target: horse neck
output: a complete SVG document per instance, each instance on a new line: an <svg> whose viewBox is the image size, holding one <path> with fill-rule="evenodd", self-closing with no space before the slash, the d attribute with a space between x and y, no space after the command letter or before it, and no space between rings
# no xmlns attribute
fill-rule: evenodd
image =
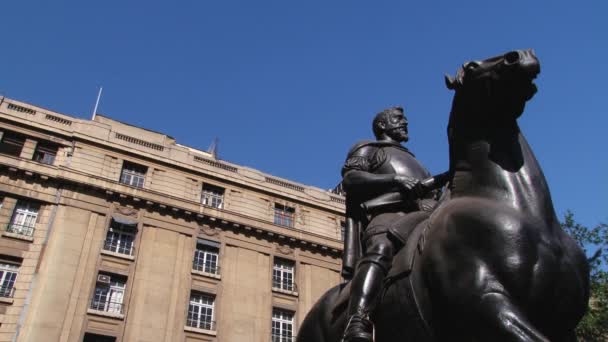
<svg viewBox="0 0 608 342"><path fill-rule="evenodd" d="M454 174L452 185L452 197L469 196L479 196L502 202L515 208L519 211L526 212L532 215L546 218L554 216L554 211L548 187L542 171L532 151L514 119L510 122L493 123L486 125L478 125L471 130L471 125L452 126L453 130L450 134L450 167Z"/></svg>

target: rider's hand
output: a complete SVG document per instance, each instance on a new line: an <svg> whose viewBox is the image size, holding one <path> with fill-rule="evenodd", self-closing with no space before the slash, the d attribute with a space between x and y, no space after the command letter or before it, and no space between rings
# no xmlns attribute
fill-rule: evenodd
<svg viewBox="0 0 608 342"><path fill-rule="evenodd" d="M398 187L401 192L411 200L415 200L423 197L424 192L424 188L420 181L412 177L403 176L399 175L395 175L394 180Z"/></svg>

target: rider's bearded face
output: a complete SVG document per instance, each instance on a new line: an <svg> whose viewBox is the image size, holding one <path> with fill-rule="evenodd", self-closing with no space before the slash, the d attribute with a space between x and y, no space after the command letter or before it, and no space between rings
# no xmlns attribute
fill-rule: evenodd
<svg viewBox="0 0 608 342"><path fill-rule="evenodd" d="M408 131L408 122L404 115L398 112L394 112L386 115L385 126L385 134L392 139L399 142L406 142L409 140Z"/></svg>

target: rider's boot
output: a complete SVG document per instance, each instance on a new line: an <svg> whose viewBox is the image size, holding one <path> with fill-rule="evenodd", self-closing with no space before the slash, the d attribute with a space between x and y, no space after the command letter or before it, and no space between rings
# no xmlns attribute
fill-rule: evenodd
<svg viewBox="0 0 608 342"><path fill-rule="evenodd" d="M359 266L352 281L351 295L348 308L347 324L342 342L373 342L373 323L370 319L370 315L375 307L380 293L385 275L385 271L380 265L373 263L366 263Z"/></svg>

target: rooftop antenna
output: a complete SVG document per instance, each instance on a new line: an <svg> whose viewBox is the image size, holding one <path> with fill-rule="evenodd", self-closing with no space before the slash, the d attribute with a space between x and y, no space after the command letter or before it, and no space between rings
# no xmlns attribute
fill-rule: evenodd
<svg viewBox="0 0 608 342"><path fill-rule="evenodd" d="M102 93L102 89L104 89L100 86L98 93L98 94L95 105L93 111L92 115L92 119L90 120L94 121L96 116L97 111L100 100L100 99Z"/></svg>
<svg viewBox="0 0 608 342"><path fill-rule="evenodd" d="M208 149L208 150L206 151L212 155L214 159L217 159L219 146L219 139L216 137L215 137Z"/></svg>

